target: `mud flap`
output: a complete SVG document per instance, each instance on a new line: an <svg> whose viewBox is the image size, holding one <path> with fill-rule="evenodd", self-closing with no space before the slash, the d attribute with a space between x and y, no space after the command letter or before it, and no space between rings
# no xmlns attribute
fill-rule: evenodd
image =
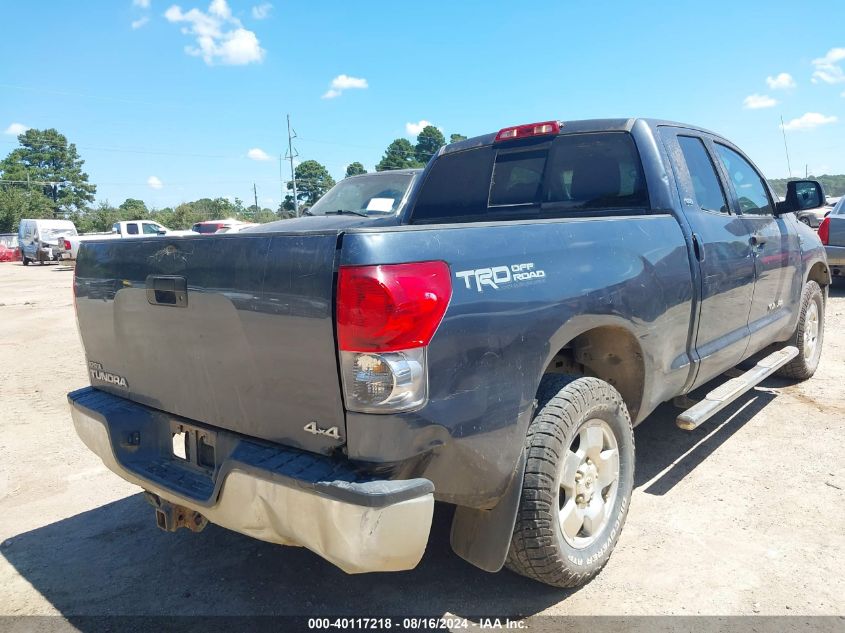
<svg viewBox="0 0 845 633"><path fill-rule="evenodd" d="M469 563L485 571L497 573L503 566L507 557L520 500L525 470L526 457L523 450L510 484L496 506L490 510L482 510L464 507L457 507L451 527L450 543L454 552Z"/></svg>

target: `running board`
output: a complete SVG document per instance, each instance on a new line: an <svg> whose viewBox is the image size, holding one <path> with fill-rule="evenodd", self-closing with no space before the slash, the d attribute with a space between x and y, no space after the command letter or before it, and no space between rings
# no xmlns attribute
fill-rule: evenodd
<svg viewBox="0 0 845 633"><path fill-rule="evenodd" d="M729 380L712 391L702 400L679 415L676 420L677 427L690 431L695 429L705 421L787 363L798 355L798 349L793 346L788 346L769 355L761 360L752 368L741 375Z"/></svg>

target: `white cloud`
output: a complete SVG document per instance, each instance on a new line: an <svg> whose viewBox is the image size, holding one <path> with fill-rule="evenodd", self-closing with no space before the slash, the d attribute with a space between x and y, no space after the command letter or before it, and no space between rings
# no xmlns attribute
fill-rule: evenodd
<svg viewBox="0 0 845 633"><path fill-rule="evenodd" d="M247 153L247 157L253 160L260 161L268 161L272 158L263 150L259 148L251 148Z"/></svg>
<svg viewBox="0 0 845 633"><path fill-rule="evenodd" d="M166 10L164 17L171 23L187 23L181 30L183 34L193 36L197 45L184 47L189 55L202 57L207 65L218 63L229 65L243 65L262 61L266 52L261 46L255 33L244 28L239 20L233 16L226 0L212 0L207 13L195 8L185 12L177 5L173 5Z"/></svg>
<svg viewBox="0 0 845 633"><path fill-rule="evenodd" d="M819 58L812 60L815 70L812 76L812 81L817 84L820 81L830 84L845 82L845 73L839 64L845 57L845 48L831 48L824 57Z"/></svg>
<svg viewBox="0 0 845 633"><path fill-rule="evenodd" d="M761 95L756 93L746 97L743 101L743 107L747 109L754 109L769 108L774 106L779 102L767 95Z"/></svg>
<svg viewBox="0 0 845 633"><path fill-rule="evenodd" d="M836 116L826 116L819 113L809 112L800 117L793 119L781 126L785 131L800 131L811 130L822 125L830 124L834 123L838 120Z"/></svg>
<svg viewBox="0 0 845 633"><path fill-rule="evenodd" d="M418 135L426 127L432 125L432 123L428 121L423 119L415 123L409 122L405 124L405 128L408 135L414 137Z"/></svg>
<svg viewBox="0 0 845 633"><path fill-rule="evenodd" d="M136 20L132 21L131 26L132 30L141 28L149 22L149 17L145 16Z"/></svg>
<svg viewBox="0 0 845 633"><path fill-rule="evenodd" d="M133 6L138 7L144 9L149 9L150 7L150 0L133 0L132 2Z"/></svg>
<svg viewBox="0 0 845 633"><path fill-rule="evenodd" d="M148 186L153 189L158 190L163 188L163 183L158 177L154 176L150 176L147 180Z"/></svg>
<svg viewBox="0 0 845 633"><path fill-rule="evenodd" d="M770 89L774 90L785 89L791 89L797 87L793 77L788 73L780 73L774 77L770 76L766 77L766 82Z"/></svg>
<svg viewBox="0 0 845 633"><path fill-rule="evenodd" d="M330 84L330 89L321 96L325 99L331 99L340 96L344 90L353 89L366 89L369 87L366 79L341 74L335 77Z"/></svg>
<svg viewBox="0 0 845 633"><path fill-rule="evenodd" d="M253 6L251 10L252 17L258 20L262 20L268 18L273 6L270 2L266 2L259 5Z"/></svg>
<svg viewBox="0 0 845 633"><path fill-rule="evenodd" d="M23 124L18 122L13 122L4 130L4 134L8 135L12 135L16 136L22 134L28 130L29 126Z"/></svg>

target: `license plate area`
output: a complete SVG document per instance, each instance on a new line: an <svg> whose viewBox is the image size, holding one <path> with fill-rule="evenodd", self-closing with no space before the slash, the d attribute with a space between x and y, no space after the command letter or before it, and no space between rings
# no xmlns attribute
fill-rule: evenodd
<svg viewBox="0 0 845 633"><path fill-rule="evenodd" d="M207 430L177 422L171 422L171 458L178 462L193 466L206 471L213 472L216 465L217 442L216 433Z"/></svg>

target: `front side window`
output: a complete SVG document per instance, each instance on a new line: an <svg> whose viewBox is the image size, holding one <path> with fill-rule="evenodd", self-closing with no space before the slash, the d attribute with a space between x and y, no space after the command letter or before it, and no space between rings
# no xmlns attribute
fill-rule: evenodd
<svg viewBox="0 0 845 633"><path fill-rule="evenodd" d="M736 152L726 146L717 143L715 146L724 167L734 187L742 213L754 215L772 215L772 203L770 199L763 179L750 163Z"/></svg>
<svg viewBox="0 0 845 633"><path fill-rule="evenodd" d="M728 213L728 204L716 171L702 140L696 137L678 136L677 138L687 167L693 191L698 205L702 210Z"/></svg>
<svg viewBox="0 0 845 633"><path fill-rule="evenodd" d="M143 233L149 235L157 235L160 230L163 230L163 227L155 224L149 223L143 223L142 228L143 226Z"/></svg>

